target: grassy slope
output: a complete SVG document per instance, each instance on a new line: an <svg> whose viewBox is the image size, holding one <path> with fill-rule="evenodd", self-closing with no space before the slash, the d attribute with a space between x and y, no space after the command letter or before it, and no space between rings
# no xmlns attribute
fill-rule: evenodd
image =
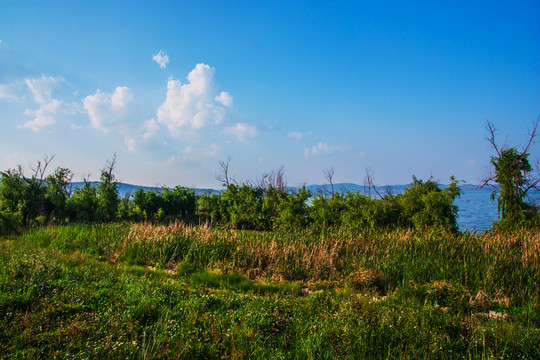
<svg viewBox="0 0 540 360"><path fill-rule="evenodd" d="M463 235L432 231L424 233L394 231L351 234L344 230L322 235L307 234L266 234L173 225L166 227L146 225L110 224L62 227L36 230L0 242L0 357L5 358L207 358L402 358L540 358L540 233L531 231L486 235Z"/></svg>

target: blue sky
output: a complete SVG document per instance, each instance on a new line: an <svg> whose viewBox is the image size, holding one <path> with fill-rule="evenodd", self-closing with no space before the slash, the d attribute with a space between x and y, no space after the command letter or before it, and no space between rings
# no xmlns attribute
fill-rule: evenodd
<svg viewBox="0 0 540 360"><path fill-rule="evenodd" d="M219 1L0 1L0 170L22 165L27 169L46 154L56 156L51 166L69 167L75 174L74 181L88 175L95 180L108 158L117 153L117 177L124 182L146 185L178 185L220 188L215 177L219 162L231 157L230 168L238 180L255 180L262 174L283 165L289 185L324 183L324 170L334 166L334 181L362 183L366 168L372 169L377 185L410 183L412 174L425 179L431 176L445 184L451 175L476 185L488 172L491 153L486 137L485 123L490 119L499 129L499 140L513 146L525 143L530 126L540 114L540 3L536 1L413 2ZM531 155L533 161L539 158L538 144Z"/></svg>

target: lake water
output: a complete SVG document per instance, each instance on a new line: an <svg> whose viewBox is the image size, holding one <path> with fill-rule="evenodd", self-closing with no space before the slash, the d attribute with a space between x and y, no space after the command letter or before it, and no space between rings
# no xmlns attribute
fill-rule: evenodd
<svg viewBox="0 0 540 360"><path fill-rule="evenodd" d="M461 197L455 200L455 203L458 207L458 225L460 230L483 230L490 229L494 221L498 220L497 202L490 201L492 189L486 187L478 189L477 187L471 185L462 187L462 192ZM540 192L536 191L531 191L529 200L533 203L540 203ZM395 194L403 192L407 186L397 185L399 186L392 186L392 192ZM384 188L382 187L380 189L384 194Z"/></svg>
<svg viewBox="0 0 540 360"><path fill-rule="evenodd" d="M491 189L486 188L478 189L465 188L460 198L456 199L455 203L458 207L458 223L460 230L485 230L491 228L493 221L498 220L497 202L490 201Z"/></svg>

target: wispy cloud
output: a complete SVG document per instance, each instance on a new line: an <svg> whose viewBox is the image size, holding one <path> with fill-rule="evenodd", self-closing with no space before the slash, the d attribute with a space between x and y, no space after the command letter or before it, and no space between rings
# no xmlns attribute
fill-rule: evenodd
<svg viewBox="0 0 540 360"><path fill-rule="evenodd" d="M126 136L124 140L130 152L134 152L138 147L141 143L149 143L153 139L157 137L160 127L158 123L154 119L150 119L145 122L140 128L141 132L135 135L131 136Z"/></svg>
<svg viewBox="0 0 540 360"><path fill-rule="evenodd" d="M0 99L4 99L14 101L21 100L23 97L23 92L22 90L24 85L23 85L22 81L15 81L13 82L4 84L0 84Z"/></svg>
<svg viewBox="0 0 540 360"><path fill-rule="evenodd" d="M57 123L57 117L60 115L72 115L80 112L80 106L76 103L67 103L62 100L53 98L52 93L54 88L65 82L64 77L57 77L42 75L36 78L25 78L24 82L35 103L39 105L39 108L34 110L26 108L23 115L33 116L34 119L26 122L23 126L33 131L38 132L50 127Z"/></svg>
<svg viewBox="0 0 540 360"><path fill-rule="evenodd" d="M314 145L311 149L309 148L305 148L304 150L304 154L306 158L313 156L316 156L324 154L330 154L334 153L339 152L343 153L345 150L345 146L341 146L331 145L324 143L320 142L316 145Z"/></svg>
<svg viewBox="0 0 540 360"><path fill-rule="evenodd" d="M165 51L161 50L157 54L153 54L152 60L158 64L160 68L166 68L166 67L169 62L169 57L167 53Z"/></svg>
<svg viewBox="0 0 540 360"><path fill-rule="evenodd" d="M33 131L38 132L56 123L55 115L66 114L72 115L78 113L80 108L75 104L69 104L57 99L52 99L50 102L39 105L41 106L36 110L25 109L24 114L27 115L34 116L34 119L25 123L23 126L32 130Z"/></svg>
<svg viewBox="0 0 540 360"><path fill-rule="evenodd" d="M188 84L183 84L178 80L170 79L167 84L167 93L165 101L159 108L157 112L157 118L159 123L165 125L172 137L177 137L183 133L188 134L209 124L218 124L223 121L226 113L226 108L232 105L232 96L225 92L218 93L218 88L214 81L214 75L215 69L205 64L200 63L188 74Z"/></svg>
<svg viewBox="0 0 540 360"><path fill-rule="evenodd" d="M250 125L246 123L238 123L234 126L228 127L224 129L223 133L225 134L229 134L234 135L240 139L241 140L245 140L248 138L252 138L256 136L257 136L258 132L257 128L254 126Z"/></svg>
<svg viewBox="0 0 540 360"><path fill-rule="evenodd" d="M36 103L41 104L51 101L52 97L51 96L53 87L58 84L65 81L63 77L57 77L47 76L42 74L40 78L26 78L25 82L34 99Z"/></svg>
<svg viewBox="0 0 540 360"><path fill-rule="evenodd" d="M222 154L222 146L216 143L211 144L199 147L194 147L193 145L189 145L182 149L179 154L174 154L170 156L166 162L169 166L180 162L184 162L189 160L194 161L199 161L205 158L214 157L218 155Z"/></svg>
<svg viewBox="0 0 540 360"><path fill-rule="evenodd" d="M294 132L289 133L288 136L290 138L292 138L298 140L302 139L304 136L304 134L299 132L294 131Z"/></svg>

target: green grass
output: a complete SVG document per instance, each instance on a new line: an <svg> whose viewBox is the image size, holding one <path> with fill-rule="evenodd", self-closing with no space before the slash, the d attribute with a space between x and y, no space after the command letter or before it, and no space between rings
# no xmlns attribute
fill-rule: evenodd
<svg viewBox="0 0 540 360"><path fill-rule="evenodd" d="M343 230L320 235L307 233L277 234L245 232L178 225L163 227L140 224L102 224L36 229L18 236L0 240L0 357L9 359L32 358L142 358L214 359L232 358L289 359L351 359L355 358L512 359L540 358L540 239L535 231L492 234L457 234L433 231L421 233L395 231L354 233Z"/></svg>

